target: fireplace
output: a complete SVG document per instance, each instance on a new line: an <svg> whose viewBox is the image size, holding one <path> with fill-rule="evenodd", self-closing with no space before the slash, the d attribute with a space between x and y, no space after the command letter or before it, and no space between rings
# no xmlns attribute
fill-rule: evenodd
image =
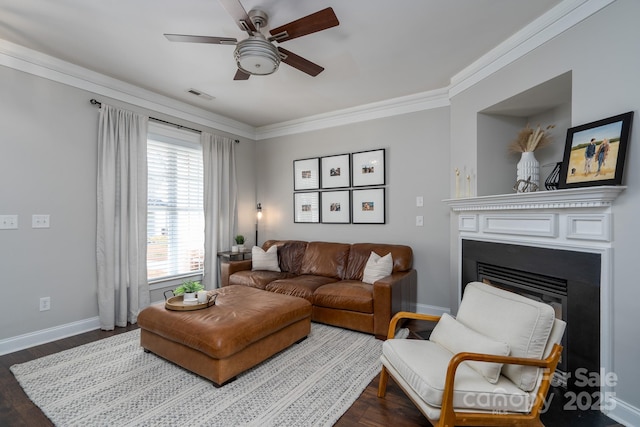
<svg viewBox="0 0 640 427"><path fill-rule="evenodd" d="M462 286L472 281L484 281L548 304L554 308L557 317L567 322L567 326L563 340L564 349L561 361L558 367L560 384L568 378L568 387L572 386L572 373L581 368L591 372L598 372L600 365L600 289L601 265L600 254L567 250L562 250L503 243L463 239L462 244Z"/></svg>

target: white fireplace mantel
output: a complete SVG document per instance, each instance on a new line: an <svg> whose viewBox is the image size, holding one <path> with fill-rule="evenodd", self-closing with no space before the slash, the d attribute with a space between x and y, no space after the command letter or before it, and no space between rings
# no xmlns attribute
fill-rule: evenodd
<svg viewBox="0 0 640 427"><path fill-rule="evenodd" d="M546 209L591 208L609 207L627 186L597 186L593 187L587 187L525 193L518 193L451 199L443 200L454 212L471 211L512 210Z"/></svg>
<svg viewBox="0 0 640 427"><path fill-rule="evenodd" d="M504 239L520 239L525 236L557 243L575 242L577 240L606 243L611 241L612 221L610 211L613 202L626 187L622 186L598 186L558 190L450 199L444 201L458 216L458 229L460 233L478 238L496 238L499 234Z"/></svg>
<svg viewBox="0 0 640 427"><path fill-rule="evenodd" d="M612 300L611 291L613 279L612 268L612 252L614 243L612 230L613 217L612 208L614 200L625 190L626 186L594 186L559 190L460 198L443 200L457 217L459 242L465 239L567 250L589 252L600 254L601 264L600 293L600 338L600 364L608 372L612 372ZM461 243L458 248L458 296L461 297L462 263ZM602 392L612 391L612 387L602 386Z"/></svg>

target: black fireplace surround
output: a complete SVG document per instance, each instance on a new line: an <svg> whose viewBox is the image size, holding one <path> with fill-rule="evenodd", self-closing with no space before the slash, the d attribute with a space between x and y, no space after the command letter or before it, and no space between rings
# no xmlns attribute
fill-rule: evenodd
<svg viewBox="0 0 640 427"><path fill-rule="evenodd" d="M600 288L601 266L600 254L517 245L464 239L462 243L462 287L472 281L488 281L495 285L547 302L551 302L567 325L563 341L564 350L562 360L558 367L560 371L570 374L568 384L570 389L577 369L582 368L592 372L600 372Z"/></svg>

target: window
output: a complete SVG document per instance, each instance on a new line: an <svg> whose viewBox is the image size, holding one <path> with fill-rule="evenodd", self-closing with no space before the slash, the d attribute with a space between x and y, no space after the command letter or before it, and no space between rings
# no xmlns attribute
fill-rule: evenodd
<svg viewBox="0 0 640 427"><path fill-rule="evenodd" d="M147 142L148 180L147 254L148 281L155 282L200 273L203 269L204 239L203 186L203 169L202 150L197 133L178 129L150 122Z"/></svg>

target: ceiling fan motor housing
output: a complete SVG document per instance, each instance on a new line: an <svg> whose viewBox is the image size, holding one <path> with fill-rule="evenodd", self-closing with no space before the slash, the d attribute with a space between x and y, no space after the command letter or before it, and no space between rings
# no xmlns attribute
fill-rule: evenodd
<svg viewBox="0 0 640 427"><path fill-rule="evenodd" d="M278 69L280 62L280 56L278 50L272 43L268 41L261 35L254 35L244 40L238 41L234 54L238 68L249 74L256 75L268 75L273 73Z"/></svg>

